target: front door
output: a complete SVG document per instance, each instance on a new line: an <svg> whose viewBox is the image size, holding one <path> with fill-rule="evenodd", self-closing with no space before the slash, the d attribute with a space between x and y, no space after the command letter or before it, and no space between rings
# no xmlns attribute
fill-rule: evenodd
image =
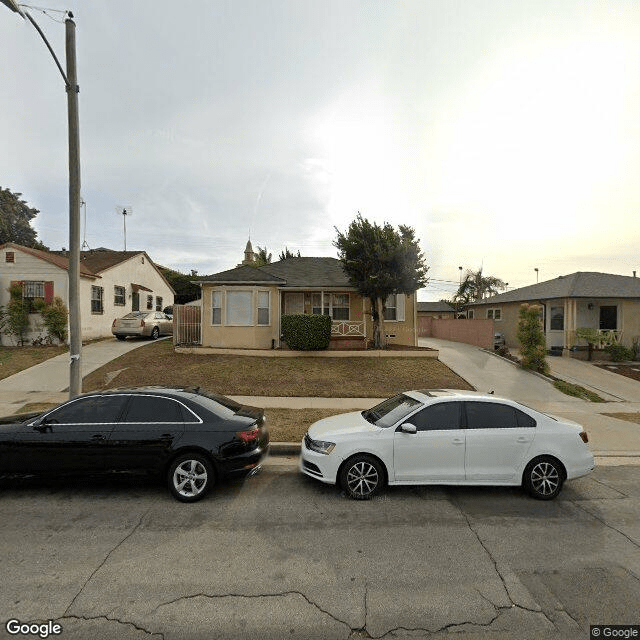
<svg viewBox="0 0 640 640"><path fill-rule="evenodd" d="M138 293L137 291L132 293L132 311L139 311L140 307L139 292Z"/></svg>
<svg viewBox="0 0 640 640"><path fill-rule="evenodd" d="M404 421L415 426L418 431L414 434L404 432L399 425L394 435L394 476L396 482L421 483L443 483L464 481L465 475L464 465L465 461L465 433L460 427L461 402L442 402L426 408L411 416Z"/></svg>
<svg viewBox="0 0 640 640"><path fill-rule="evenodd" d="M617 330L617 306L601 306L599 310L599 330Z"/></svg>
<svg viewBox="0 0 640 640"><path fill-rule="evenodd" d="M284 311L285 315L297 315L304 314L304 293L296 293L286 292L284 299Z"/></svg>

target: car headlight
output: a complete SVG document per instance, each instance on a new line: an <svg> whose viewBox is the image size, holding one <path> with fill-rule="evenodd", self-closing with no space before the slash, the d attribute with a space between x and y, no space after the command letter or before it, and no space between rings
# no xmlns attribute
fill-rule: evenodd
<svg viewBox="0 0 640 640"><path fill-rule="evenodd" d="M307 433L304 439L305 445L309 450L326 455L329 455L333 451L335 447L335 443L326 441L315 440L311 438Z"/></svg>

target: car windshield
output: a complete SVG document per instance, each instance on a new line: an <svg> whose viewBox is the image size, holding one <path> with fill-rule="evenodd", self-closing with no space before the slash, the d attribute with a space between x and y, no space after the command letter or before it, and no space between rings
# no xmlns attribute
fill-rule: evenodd
<svg viewBox="0 0 640 640"><path fill-rule="evenodd" d="M137 319L145 316L148 314L141 312L133 312L124 316L123 319Z"/></svg>
<svg viewBox="0 0 640 640"><path fill-rule="evenodd" d="M412 412L423 403L403 394L401 394L384 401L378 405L368 410L362 412L362 416L369 422L379 427L384 428L392 426Z"/></svg>

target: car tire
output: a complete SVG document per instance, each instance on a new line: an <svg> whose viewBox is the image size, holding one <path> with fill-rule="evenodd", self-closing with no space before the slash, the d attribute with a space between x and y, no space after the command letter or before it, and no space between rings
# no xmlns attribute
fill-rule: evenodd
<svg viewBox="0 0 640 640"><path fill-rule="evenodd" d="M543 456L530 461L525 470L523 477L523 485L525 489L533 498L541 500L550 500L555 498L561 491L564 480L564 469L558 460L550 456Z"/></svg>
<svg viewBox="0 0 640 640"><path fill-rule="evenodd" d="M371 456L364 454L351 457L342 467L339 476L341 486L350 498L358 500L366 500L370 499L380 491L384 484L384 480L385 476L383 466L378 460Z"/></svg>
<svg viewBox="0 0 640 640"><path fill-rule="evenodd" d="M126 337L127 336L121 335L116 335L117 340L122 341L124 341Z"/></svg>
<svg viewBox="0 0 640 640"><path fill-rule="evenodd" d="M180 456L173 461L169 468L167 476L169 490L176 499L182 502L194 502L200 500L208 492L215 481L212 465L206 457L197 453L189 453Z"/></svg>
<svg viewBox="0 0 640 640"><path fill-rule="evenodd" d="M154 327L151 333L151 339L154 340L158 339L159 335L160 335L160 331L158 327Z"/></svg>

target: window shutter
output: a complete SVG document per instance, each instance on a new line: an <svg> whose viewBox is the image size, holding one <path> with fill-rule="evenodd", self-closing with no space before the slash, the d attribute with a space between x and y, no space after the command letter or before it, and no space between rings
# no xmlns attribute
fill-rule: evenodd
<svg viewBox="0 0 640 640"><path fill-rule="evenodd" d="M45 304L52 304L54 296L54 281L46 281L44 284L44 298Z"/></svg>
<svg viewBox="0 0 640 640"><path fill-rule="evenodd" d="M405 294L397 294L396 302L397 306L396 316L396 320L404 322L405 320Z"/></svg>

